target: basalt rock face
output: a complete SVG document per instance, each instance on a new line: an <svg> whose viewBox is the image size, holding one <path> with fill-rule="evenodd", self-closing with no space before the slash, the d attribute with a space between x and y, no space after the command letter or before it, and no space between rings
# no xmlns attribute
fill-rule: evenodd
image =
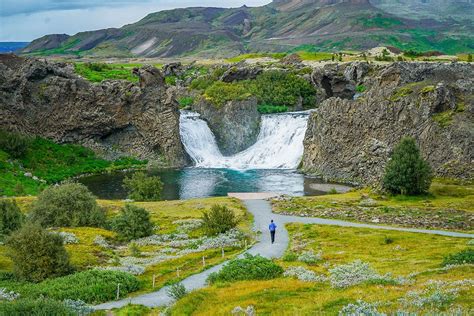
<svg viewBox="0 0 474 316"><path fill-rule="evenodd" d="M438 176L473 179L474 172L474 65L458 63L446 64L435 63L397 63L385 66L355 64L342 65L335 73L336 79L330 76L328 70L319 70L328 77L327 81L344 80L346 85L363 87L366 91L356 95L356 100L340 96L327 98L310 118L304 143L305 149L302 166L305 171L331 179L348 182L379 185L385 166L394 147L403 136L411 136L416 139L423 155L429 162Z"/></svg>
<svg viewBox="0 0 474 316"><path fill-rule="evenodd" d="M131 155L159 162L163 165L178 167L186 165L187 157L180 140L179 131L179 115L178 106L171 91L164 83L164 78L160 71L153 67L145 67L134 70L140 79L139 85L124 81L105 81L99 84L93 84L77 76L69 64L52 62L30 58L21 58L10 55L0 55L0 128L45 137L60 143L78 143L92 148L107 158L115 158L122 155Z"/></svg>
<svg viewBox="0 0 474 316"><path fill-rule="evenodd" d="M204 120L206 120L215 137L220 150L225 155L231 155L239 152L251 146L256 142L260 129L260 115L257 109L257 101L254 97L246 100L238 101L230 101L221 107L217 107L202 98L193 106L193 110L199 113Z"/></svg>

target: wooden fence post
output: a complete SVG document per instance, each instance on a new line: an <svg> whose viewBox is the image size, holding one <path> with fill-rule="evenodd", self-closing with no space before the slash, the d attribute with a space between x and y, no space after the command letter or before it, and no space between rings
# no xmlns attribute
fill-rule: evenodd
<svg viewBox="0 0 474 316"><path fill-rule="evenodd" d="M156 276L157 275L153 274L153 283L152 287L155 288L155 284Z"/></svg>
<svg viewBox="0 0 474 316"><path fill-rule="evenodd" d="M203 255L202 260L202 264L204 268L206 264L205 262L205 258Z"/></svg>

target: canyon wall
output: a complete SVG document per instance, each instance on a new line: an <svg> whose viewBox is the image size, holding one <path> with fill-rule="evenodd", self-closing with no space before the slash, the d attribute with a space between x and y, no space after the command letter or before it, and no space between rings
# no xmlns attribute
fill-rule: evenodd
<svg viewBox="0 0 474 316"><path fill-rule="evenodd" d="M304 172L316 174L328 179L354 183L377 184L383 174L384 167L394 147L403 136L412 136L417 140L423 155L429 161L437 176L473 179L474 172L474 65L464 63L396 63L388 65L378 65L362 63L351 63L343 65L329 65L316 69L313 74L314 83L319 89L321 99L325 99L316 111L311 115L304 143L305 149L302 165Z"/></svg>
<svg viewBox="0 0 474 316"><path fill-rule="evenodd" d="M23 58L12 55L0 55L0 128L48 138L60 143L79 143L91 148L103 156L111 159L126 155L152 160L162 166L175 167L183 167L189 162L180 140L179 131L179 115L178 106L169 87L165 85L163 76L159 70L150 66L136 69L135 73L139 78L139 84L118 80L105 81L97 84L91 83L75 74L72 65L31 58Z"/></svg>

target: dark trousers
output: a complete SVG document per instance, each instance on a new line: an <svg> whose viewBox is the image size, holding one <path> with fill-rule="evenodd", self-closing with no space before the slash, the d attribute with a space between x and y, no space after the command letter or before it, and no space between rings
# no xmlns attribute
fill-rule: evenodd
<svg viewBox="0 0 474 316"><path fill-rule="evenodd" d="M275 231L270 231L271 236L271 240L272 244L274 243L275 239Z"/></svg>

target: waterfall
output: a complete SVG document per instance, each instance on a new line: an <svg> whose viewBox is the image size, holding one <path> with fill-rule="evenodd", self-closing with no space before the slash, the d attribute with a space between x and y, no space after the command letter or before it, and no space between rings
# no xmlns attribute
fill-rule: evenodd
<svg viewBox="0 0 474 316"><path fill-rule="evenodd" d="M221 154L213 134L204 120L200 119L199 114L187 111L182 111L180 118L180 131L182 142L187 152L193 160L196 167L207 168L226 168L239 170L254 169L296 169L300 161L303 154L303 141L307 126L308 112L262 115L261 128L256 143L243 151L231 156L225 156Z"/></svg>

